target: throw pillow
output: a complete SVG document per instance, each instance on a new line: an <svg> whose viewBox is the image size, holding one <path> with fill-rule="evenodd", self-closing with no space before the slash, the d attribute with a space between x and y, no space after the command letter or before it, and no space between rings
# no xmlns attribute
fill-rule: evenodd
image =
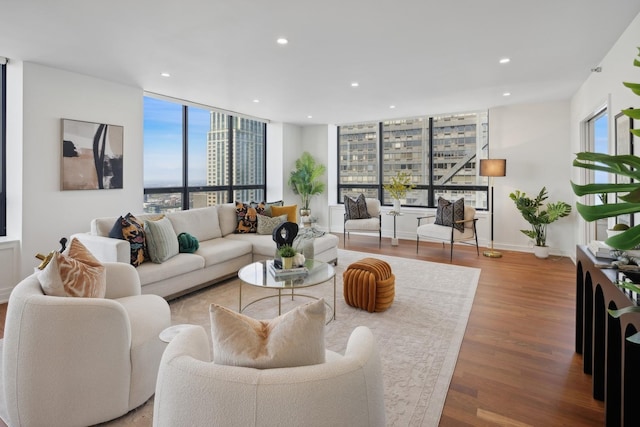
<svg viewBox="0 0 640 427"><path fill-rule="evenodd" d="M459 199L452 203L444 198L440 197L438 199L435 223L436 224L447 226L452 226L460 232L464 232L464 223L457 223L454 221L459 221L464 220L464 198Z"/></svg>
<svg viewBox="0 0 640 427"><path fill-rule="evenodd" d="M235 233L245 234L246 233L256 233L257 227L257 217L258 213L255 204L248 203L236 201L237 226L236 227Z"/></svg>
<svg viewBox="0 0 640 427"><path fill-rule="evenodd" d="M348 219L366 219L371 217L367 210L365 195L361 193L356 199L354 199L346 195L344 197L345 211Z"/></svg>
<svg viewBox="0 0 640 427"><path fill-rule="evenodd" d="M298 211L297 205L277 206L273 205L271 208L272 216L274 217L279 216L285 214L287 215L287 221L290 222L297 223L297 209Z"/></svg>
<svg viewBox="0 0 640 427"><path fill-rule="evenodd" d="M135 268L144 262L144 261L149 259L147 251L143 224L134 216L130 212L123 217L121 216L117 219L109 233L109 237L121 239L129 241L131 249L130 262Z"/></svg>
<svg viewBox="0 0 640 427"><path fill-rule="evenodd" d="M325 304L323 298L316 301L302 305L274 319L268 320L257 320L216 304L210 304L211 329L215 364L249 367L260 369L302 366L325 363L325 353L324 331L325 325Z"/></svg>
<svg viewBox="0 0 640 427"><path fill-rule="evenodd" d="M272 235L274 229L279 225L287 220L287 215L282 215L275 217L271 217L264 215L258 214L257 219L258 219L257 230L257 234L264 235Z"/></svg>
<svg viewBox="0 0 640 427"><path fill-rule="evenodd" d="M179 246L179 253L192 253L196 252L199 248L199 242L197 238L186 232L181 232L177 237L178 242Z"/></svg>
<svg viewBox="0 0 640 427"><path fill-rule="evenodd" d="M104 298L106 291L106 273L105 268L78 239L73 238L65 253L56 252L50 261L38 276L43 291L46 295L57 296Z"/></svg>
<svg viewBox="0 0 640 427"><path fill-rule="evenodd" d="M278 201L272 202L261 202L258 206L258 213L260 213L263 215L271 217L273 216L271 208L273 207L271 206L283 206L284 204L282 200ZM260 212L260 208L262 208L262 212Z"/></svg>
<svg viewBox="0 0 640 427"><path fill-rule="evenodd" d="M150 260L155 263L161 263L171 258L179 253L179 246L176 234L173 228L172 223L168 218L165 217L156 221L144 221L145 238L147 245L148 252Z"/></svg>

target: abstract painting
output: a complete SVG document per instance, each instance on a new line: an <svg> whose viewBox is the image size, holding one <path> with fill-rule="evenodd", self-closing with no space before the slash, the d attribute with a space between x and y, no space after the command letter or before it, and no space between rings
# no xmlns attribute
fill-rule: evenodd
<svg viewBox="0 0 640 427"><path fill-rule="evenodd" d="M62 190L123 189L123 127L121 126L66 119L62 119Z"/></svg>

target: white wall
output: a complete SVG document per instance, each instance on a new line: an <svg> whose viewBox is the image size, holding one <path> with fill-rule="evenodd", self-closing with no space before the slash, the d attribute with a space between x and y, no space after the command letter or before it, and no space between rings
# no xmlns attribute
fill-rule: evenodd
<svg viewBox="0 0 640 427"><path fill-rule="evenodd" d="M624 81L629 82L640 83L640 68L632 66L640 45L640 15L638 15L599 64L603 70L599 73L592 73L571 100L571 113L570 144L572 153L583 151L581 144L581 123L589 117L597 107L610 102L608 111L610 152L613 152L614 132L614 118L622 109L631 107L640 108L640 98L622 85ZM586 244L585 223L580 217L574 226L575 239L578 244ZM578 183L584 183L582 176L583 171L579 168L571 168L572 179ZM636 150L634 154L638 155L639 146L636 142ZM579 200L574 195L574 201Z"/></svg>
<svg viewBox="0 0 640 427"><path fill-rule="evenodd" d="M31 63L9 62L8 108L10 117L22 115L22 120L8 121L7 142L8 184L8 234L21 240L22 257L19 270L20 279L30 274L40 262L33 256L37 253L46 253L59 247L58 242L61 237L68 237L74 232L88 231L91 219L98 216L111 216L142 209L143 193L143 90ZM61 122L63 118L112 124L124 126L124 188L120 190L61 191Z"/></svg>
<svg viewBox="0 0 640 427"><path fill-rule="evenodd" d="M570 185L571 153L569 142L569 100L534 104L524 104L506 107L492 108L489 113L489 132L490 158L507 158L507 177L494 178L494 245L499 248L514 250L529 251L532 244L529 238L518 230L531 228L516 208L508 194L516 190L524 191L528 196L536 196L543 186L547 188L550 202L563 201L572 204L573 196ZM552 254L570 255L576 252L572 224L576 219L576 212L549 225L547 243Z"/></svg>

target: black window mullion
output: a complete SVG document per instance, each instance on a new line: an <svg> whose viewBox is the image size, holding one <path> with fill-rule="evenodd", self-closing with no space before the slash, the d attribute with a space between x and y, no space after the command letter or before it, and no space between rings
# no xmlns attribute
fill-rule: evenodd
<svg viewBox="0 0 640 427"><path fill-rule="evenodd" d="M428 205L431 206L435 206L435 201L434 178L434 169L433 160L434 156L433 152L434 148L433 133L433 117L429 117L429 123L428 127L429 131L429 136L428 140L429 148L429 166Z"/></svg>
<svg viewBox="0 0 640 427"><path fill-rule="evenodd" d="M383 122L378 122L378 158L379 158L378 165L378 196L381 206L384 201L384 192L383 185L384 177L383 173L384 169L383 146Z"/></svg>
<svg viewBox="0 0 640 427"><path fill-rule="evenodd" d="M234 149L233 120L233 116L227 116L228 124L228 132L227 141L229 149L228 168L229 172L228 183L228 202L234 202L234 178L235 174L234 159Z"/></svg>
<svg viewBox="0 0 640 427"><path fill-rule="evenodd" d="M183 140L182 149L183 160L182 169L182 210L189 210L189 200L188 177L188 108L185 104L182 107L182 142Z"/></svg>
<svg viewBox="0 0 640 427"><path fill-rule="evenodd" d="M2 64L0 67L0 236L6 236L6 65Z"/></svg>

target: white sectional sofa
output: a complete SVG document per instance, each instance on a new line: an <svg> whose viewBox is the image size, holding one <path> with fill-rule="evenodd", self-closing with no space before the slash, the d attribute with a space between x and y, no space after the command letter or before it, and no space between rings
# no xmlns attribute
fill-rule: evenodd
<svg viewBox="0 0 640 427"><path fill-rule="evenodd" d="M164 215L170 220L176 235L186 232L197 238L199 242L199 249L194 253L180 253L160 264L147 261L135 268L140 278L143 294L155 294L169 299L225 279L234 276L240 268L253 262L274 257L276 245L271 235L247 234L235 234L237 219L235 204L228 203L215 206L169 213ZM118 217L103 217L91 220L91 232L75 234L71 237L77 237L101 262L123 262L130 263L130 245L129 241L107 237ZM327 233L313 239L312 248L313 258L330 263L337 263L337 252L338 238L334 235ZM133 215L140 220L151 219L159 215Z"/></svg>

